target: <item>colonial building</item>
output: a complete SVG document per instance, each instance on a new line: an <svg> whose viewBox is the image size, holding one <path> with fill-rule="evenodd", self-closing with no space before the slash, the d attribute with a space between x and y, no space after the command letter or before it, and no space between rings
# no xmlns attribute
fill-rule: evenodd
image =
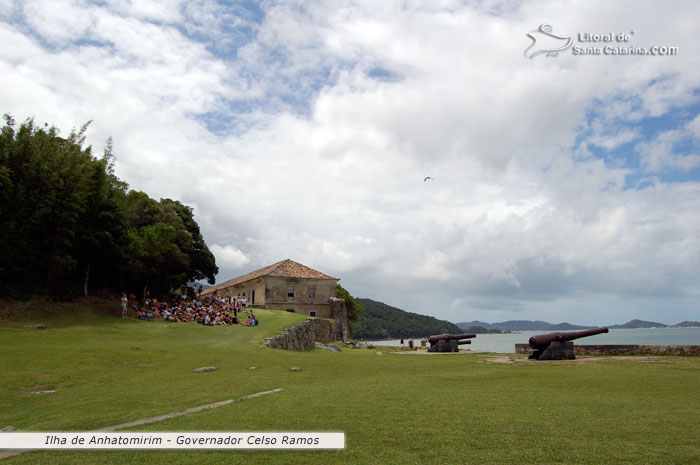
<svg viewBox="0 0 700 465"><path fill-rule="evenodd" d="M211 296L216 292L219 297L228 297L245 298L249 307L282 310L323 318L331 318L330 298L336 298L336 285L339 279L332 277L291 260L287 259L244 275L211 287L202 292L202 297Z"/></svg>

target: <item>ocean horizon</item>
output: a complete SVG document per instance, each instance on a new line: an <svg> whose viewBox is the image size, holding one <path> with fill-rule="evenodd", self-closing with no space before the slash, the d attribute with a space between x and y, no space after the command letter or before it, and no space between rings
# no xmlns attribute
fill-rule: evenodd
<svg viewBox="0 0 700 465"><path fill-rule="evenodd" d="M592 336L579 339L573 342L583 345L610 344L666 345L700 345L700 327L681 327L679 328L649 328L627 329L611 329L609 333ZM528 339L534 335L554 332L549 330L539 331L522 331L505 334L479 334L473 339L471 344L460 347L468 350L501 353L514 353L514 346L518 343L528 343ZM393 340L367 341L378 345L391 346L400 346L400 339L391 339ZM420 347L420 338L413 337L416 346ZM408 345L408 336L404 341ZM570 331L558 331L565 333Z"/></svg>

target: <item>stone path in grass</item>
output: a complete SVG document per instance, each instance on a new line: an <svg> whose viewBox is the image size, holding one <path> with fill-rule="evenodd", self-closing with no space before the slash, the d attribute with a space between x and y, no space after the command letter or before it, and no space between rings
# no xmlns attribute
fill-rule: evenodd
<svg viewBox="0 0 700 465"><path fill-rule="evenodd" d="M236 399L231 399L219 402L191 408L180 412L175 412L125 423L94 430L96 432L105 432L114 431L118 429L126 428L146 424L153 423L167 419L198 412L207 409L215 408L236 402L283 391L283 388L278 388L273 390L261 392L240 397Z"/></svg>
<svg viewBox="0 0 700 465"><path fill-rule="evenodd" d="M283 391L283 387L271 390L252 394L237 398L191 408L186 410L166 414L142 419L116 425L105 427L100 429L92 430L94 432L108 432L130 427L153 423L172 418L226 405L236 402L259 397ZM0 459L19 455L35 449L25 449L21 450L6 450L0 451Z"/></svg>

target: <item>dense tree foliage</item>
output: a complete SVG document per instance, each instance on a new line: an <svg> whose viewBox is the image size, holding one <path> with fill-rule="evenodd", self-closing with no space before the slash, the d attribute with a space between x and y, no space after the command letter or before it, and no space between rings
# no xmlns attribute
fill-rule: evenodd
<svg viewBox="0 0 700 465"><path fill-rule="evenodd" d="M413 337L414 338L446 333L451 334L458 334L463 332L460 328L449 322L437 319L433 317L412 313L369 299L357 298L357 303L363 306L364 310L354 327L354 337L368 339L392 339Z"/></svg>
<svg viewBox="0 0 700 465"><path fill-rule="evenodd" d="M346 289L343 288L340 284L336 284L336 296L337 298L345 300L348 319L351 323L358 321L364 309L363 309L362 305L359 305Z"/></svg>
<svg viewBox="0 0 700 465"><path fill-rule="evenodd" d="M213 256L205 244L191 208L175 200L167 199L156 201L143 192L128 191L128 186L114 175L111 139L107 141L104 155L99 158L92 155L91 147L84 147L87 124L63 139L55 127L38 127L29 119L18 127L12 117L5 115L5 124L0 133L0 271L0 296L11 297L40 293L64 296L87 294L90 288L129 289L135 291L147 284L155 293L164 293L191 280L206 279L213 284L218 269Z"/></svg>

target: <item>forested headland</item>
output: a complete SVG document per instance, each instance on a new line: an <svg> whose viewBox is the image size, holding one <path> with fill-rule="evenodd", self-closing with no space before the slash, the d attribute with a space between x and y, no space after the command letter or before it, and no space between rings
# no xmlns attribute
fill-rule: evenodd
<svg viewBox="0 0 700 465"><path fill-rule="evenodd" d="M85 146L85 134L89 123L61 138L58 128L49 125L38 126L31 118L18 126L12 116L5 114L0 138L0 298L23 298L38 294L64 298L89 294L97 290L139 292L146 284L153 295L162 295L190 281L205 279L213 285L218 268L194 218L192 208L172 199L153 200L146 193L128 189L127 183L117 178L114 172L115 159L110 138L103 153L100 157L93 155L91 146Z"/></svg>
<svg viewBox="0 0 700 465"><path fill-rule="evenodd" d="M393 339L413 337L422 337L444 333L457 334L462 332L459 327L447 321L439 320L433 317L412 313L366 298L355 298L356 302L364 308L357 321L353 325L353 334L354 338L373 339Z"/></svg>

